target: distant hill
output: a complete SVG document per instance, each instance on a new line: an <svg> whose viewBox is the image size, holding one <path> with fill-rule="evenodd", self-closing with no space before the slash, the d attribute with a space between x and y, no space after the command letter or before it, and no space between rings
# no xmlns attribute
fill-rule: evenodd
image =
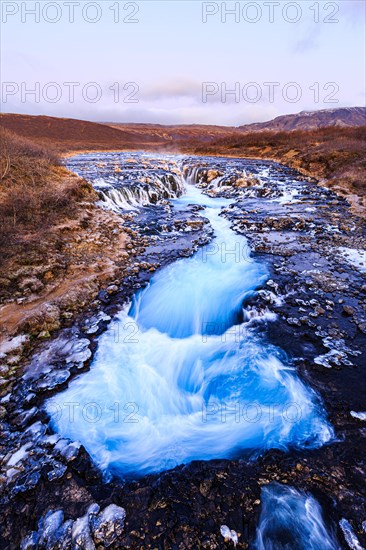
<svg viewBox="0 0 366 550"><path fill-rule="evenodd" d="M190 125L165 126L156 124L112 123L98 123L74 119L14 114L0 114L0 126L39 143L51 145L61 152L89 150L132 150L169 151L174 150L182 144L191 143L209 143L219 138L231 137L240 133L239 129L218 126Z"/></svg>
<svg viewBox="0 0 366 550"><path fill-rule="evenodd" d="M124 128L118 129L104 124L74 119L13 114L0 114L0 125L24 137L29 138L38 143L50 145L63 152L81 150L95 150L149 149L165 141L149 132L139 133Z"/></svg>
<svg viewBox="0 0 366 550"><path fill-rule="evenodd" d="M190 140L195 140L203 142L210 142L221 137L230 137L241 132L238 128L224 126L196 124L184 125L167 125L140 123L105 123L110 126L124 131L133 133L136 137L148 134L155 137L157 141L182 143Z"/></svg>
<svg viewBox="0 0 366 550"><path fill-rule="evenodd" d="M141 150L184 151L200 144L209 146L219 139L234 139L243 134L267 131L277 132L298 130L303 131L332 127L346 128L366 125L366 108L360 107L323 110L311 112L304 111L297 114L280 116L268 122L250 124L237 127L231 127L208 125L168 125L133 123L98 123L75 119L15 114L0 114L0 125L20 135L32 139L36 142L51 145L62 152L82 150Z"/></svg>
<svg viewBox="0 0 366 550"><path fill-rule="evenodd" d="M280 116L269 122L251 124L238 127L231 127L208 125L167 125L136 123L98 123L75 119L17 114L0 114L0 122L1 126L35 142L53 147L61 153L79 151L104 150L139 150L182 153L192 152L198 149L206 149L215 155L216 145L224 143L235 143L252 135L254 140L262 139L256 134L299 131L308 132L329 128L352 129L366 124L366 108L355 107L351 108L334 109Z"/></svg>
<svg viewBox="0 0 366 550"><path fill-rule="evenodd" d="M366 125L366 107L352 107L348 108L327 109L316 111L303 111L297 114L283 115L267 122L260 123L256 123L240 126L239 129L246 132L261 131L282 131L305 130L310 130L328 127L354 127Z"/></svg>

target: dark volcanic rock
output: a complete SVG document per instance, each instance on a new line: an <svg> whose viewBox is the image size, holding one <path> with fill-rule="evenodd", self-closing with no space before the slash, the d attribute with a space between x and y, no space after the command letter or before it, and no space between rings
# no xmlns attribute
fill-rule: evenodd
<svg viewBox="0 0 366 550"><path fill-rule="evenodd" d="M225 542L219 527L226 526L238 534L237 548L246 548L252 543L259 516L261 487L272 481L293 485L314 495L322 505L327 520L335 525L345 517L362 544L366 542L362 524L366 518L366 496L364 481L366 474L365 421L350 413L364 411L365 379L363 354L366 341L366 293L365 274L342 255L342 249L363 250L366 231L360 219L350 216L346 202L288 169L271 163L233 159L190 159L182 160L181 171L208 194L233 198L234 203L223 211L235 230L248 238L253 250L267 265L272 278L243 304L243 320L269 341L285 349L292 364L321 397L336 432L336 438L331 444L315 450L271 450L251 461L244 455L234 460L198 461L172 470L133 481L104 477L79 443L63 439L53 432L42 404L46 398L54 397L76 376L88 369L101 334L115 314L137 289L143 287L157 269L179 258L191 255L213 236L207 220L200 215L201 207L189 206L184 210L176 210L155 190L148 206L121 213L132 240L134 259L124 280L118 281L103 291L82 318L53 338L42 341L24 369L23 376L14 377L10 385L6 379L1 401L2 462L0 502L2 510L1 548L43 549L162 548L233 548L233 542ZM177 174L164 184L173 194ZM340 526L337 532L342 545L346 549L344 530ZM167 171L161 163L158 170ZM140 187L145 192L146 181Z"/></svg>

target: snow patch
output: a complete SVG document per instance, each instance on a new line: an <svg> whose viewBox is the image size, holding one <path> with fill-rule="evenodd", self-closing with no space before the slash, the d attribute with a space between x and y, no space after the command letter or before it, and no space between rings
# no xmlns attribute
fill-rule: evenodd
<svg viewBox="0 0 366 550"><path fill-rule="evenodd" d="M351 416L362 421L366 421L366 412L360 412L350 411Z"/></svg>
<svg viewBox="0 0 366 550"><path fill-rule="evenodd" d="M339 253L343 256L346 261L362 272L366 274L366 251L362 250L345 247L339 247L338 249Z"/></svg>

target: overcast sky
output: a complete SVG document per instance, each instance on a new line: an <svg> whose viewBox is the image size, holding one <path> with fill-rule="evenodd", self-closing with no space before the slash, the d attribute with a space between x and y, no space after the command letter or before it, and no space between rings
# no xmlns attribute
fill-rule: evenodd
<svg viewBox="0 0 366 550"><path fill-rule="evenodd" d="M285 1L202 2L197 0L181 0L121 2L105 0L99 2L77 1L2 1L2 34L1 45L2 111L10 112L51 115L99 121L237 125L270 119L281 114L345 106L361 106L365 104L365 2L361 0L317 1L313 0Z"/></svg>

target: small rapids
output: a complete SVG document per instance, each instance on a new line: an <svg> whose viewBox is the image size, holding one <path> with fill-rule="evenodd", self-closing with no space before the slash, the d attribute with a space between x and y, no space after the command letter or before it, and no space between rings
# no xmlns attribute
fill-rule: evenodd
<svg viewBox="0 0 366 550"><path fill-rule="evenodd" d="M293 488L276 483L272 483L262 489L261 494L261 511L254 549L261 550L340 550L341 546L338 542L334 531L327 527L324 521L320 505L312 496Z"/></svg>
<svg viewBox="0 0 366 550"><path fill-rule="evenodd" d="M73 170L81 176L93 181L93 186L98 192L103 206L111 210L118 212L122 210L135 210L142 207L156 204L163 200L173 199L181 196L184 191L184 181L174 159L167 160L162 158L154 159L154 163L151 167L149 157L133 154L129 155L123 154L108 153L100 154L96 153L92 155L78 155L69 160L67 167Z"/></svg>
<svg viewBox="0 0 366 550"><path fill-rule="evenodd" d="M287 360L284 352L259 338L243 312L243 301L269 278L264 264L252 259L246 238L233 232L228 221L220 215L221 208L230 205L230 199L210 198L193 185L197 176L193 172L187 175L185 194L173 201L175 209L185 209L189 203L204 206L202 215L208 218L214 231L215 238L192 257L179 260L156 273L147 287L135 295L130 306L122 310L99 340L98 348L89 372L73 380L67 390L58 396L56 413L52 401L47 404L55 428L61 435L81 442L96 462L105 472L123 476L138 476L171 468L193 460L218 458L253 457L270 448L287 449L291 447L305 448L321 446L334 436L317 395L302 382Z"/></svg>

